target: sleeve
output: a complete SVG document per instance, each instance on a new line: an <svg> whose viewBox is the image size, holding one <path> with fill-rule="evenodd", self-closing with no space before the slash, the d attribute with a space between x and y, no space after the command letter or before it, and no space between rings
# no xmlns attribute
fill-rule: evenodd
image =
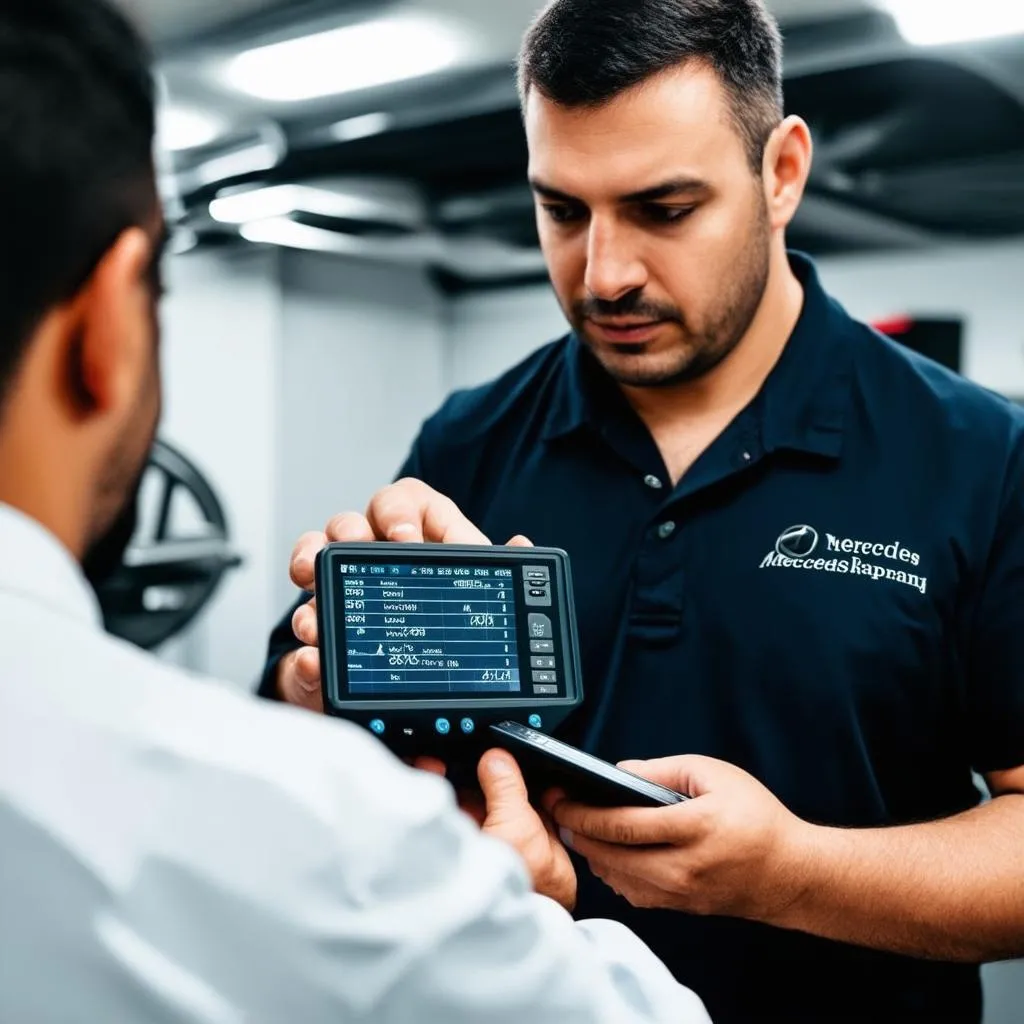
<svg viewBox="0 0 1024 1024"><path fill-rule="evenodd" d="M697 995L679 985L668 970L630 930L609 920L578 923L555 902L532 892L523 861L506 845L483 835L456 806L449 786L435 778L411 771L391 756L377 756L370 776L377 784L360 786L355 799L373 802L370 831L378 836L360 860L351 848L343 849L338 869L360 893L371 894L377 905L365 901L359 926L367 948L380 951L380 960L362 974L365 1018L388 1024L416 1021L454 1024L648 1024L709 1024ZM351 810L345 816L348 833L354 816ZM370 746L360 733L359 747Z"/></svg>
<svg viewBox="0 0 1024 1024"><path fill-rule="evenodd" d="M188 744L206 750L203 764L160 765L163 799L151 815L142 858L117 909L123 931L136 934L182 977L190 977L233 1014L202 1016L203 1020L247 1020L253 1024L365 1022L391 1024L710 1024L701 1002L627 928L608 921L577 922L557 904L532 892L524 864L509 846L482 834L456 804L448 783L406 767L365 731L289 709L271 717L254 705L232 730L213 723L190 730L194 715L182 716Z"/></svg>
<svg viewBox="0 0 1024 1024"><path fill-rule="evenodd" d="M979 598L974 613L969 641L968 686L968 714L972 768L981 773L1012 769L1024 764L1024 444L1018 443L1008 466L998 518Z"/></svg>

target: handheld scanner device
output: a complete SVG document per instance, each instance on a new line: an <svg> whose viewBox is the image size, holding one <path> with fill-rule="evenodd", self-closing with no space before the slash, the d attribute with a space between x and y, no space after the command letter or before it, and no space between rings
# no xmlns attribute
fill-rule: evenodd
<svg viewBox="0 0 1024 1024"><path fill-rule="evenodd" d="M459 758L459 750L476 749L488 742L489 725L510 720L550 733L582 702L577 631L568 556L563 550L539 548L383 543L328 545L317 556L316 581L324 711L365 726L397 753Z"/></svg>

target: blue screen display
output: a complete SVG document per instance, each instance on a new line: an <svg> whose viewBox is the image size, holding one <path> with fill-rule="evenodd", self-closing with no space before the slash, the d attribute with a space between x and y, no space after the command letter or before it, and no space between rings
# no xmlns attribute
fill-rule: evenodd
<svg viewBox="0 0 1024 1024"><path fill-rule="evenodd" d="M345 657L348 693L353 697L386 695L396 698L426 694L518 694L522 685L519 634L521 610L519 569L512 566L431 564L419 562L402 564L342 564L338 614L344 616Z"/></svg>

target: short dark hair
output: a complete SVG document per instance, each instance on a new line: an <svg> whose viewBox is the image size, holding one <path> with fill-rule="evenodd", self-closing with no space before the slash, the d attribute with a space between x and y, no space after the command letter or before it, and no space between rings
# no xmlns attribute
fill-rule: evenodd
<svg viewBox="0 0 1024 1024"><path fill-rule="evenodd" d="M31 335L47 312L75 296L109 247L126 228L145 225L159 209L153 158L155 127L155 90L148 49L128 21L104 0L2 0L0 7L0 193L4 198L3 224L0 228L0 403L19 368Z"/></svg>
<svg viewBox="0 0 1024 1024"><path fill-rule="evenodd" d="M729 94L734 122L743 139L754 171L760 173L766 141L783 116L782 41L778 25L761 0L552 0L529 28L519 58L519 87L523 104L534 87L546 98L564 107L595 107L662 72L691 61L705 63L717 73Z"/></svg>

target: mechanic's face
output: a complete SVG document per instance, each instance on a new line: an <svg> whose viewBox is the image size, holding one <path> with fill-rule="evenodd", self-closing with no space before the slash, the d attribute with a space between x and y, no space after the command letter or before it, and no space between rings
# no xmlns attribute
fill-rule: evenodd
<svg viewBox="0 0 1024 1024"><path fill-rule="evenodd" d="M137 520L137 503L141 482L156 435L161 409L161 381L159 357L159 327L158 306L162 290L160 266L161 246L156 242L152 260L134 284L133 293L123 297L125 314L110 320L111 327L131 336L118 342L120 347L138 354L134 362L136 386L120 415L121 424L106 460L106 470L100 485L91 542L83 560L84 573L94 585L101 582L120 566L124 552L134 534Z"/></svg>
<svg viewBox="0 0 1024 1024"><path fill-rule="evenodd" d="M667 386L702 376L724 359L748 331L767 286L772 232L763 183L751 168L742 139L730 118L727 95L713 71L696 64L671 70L594 109L566 109L531 91L526 107L526 123L540 237L555 291L572 326L608 372L622 384L639 387Z"/></svg>

